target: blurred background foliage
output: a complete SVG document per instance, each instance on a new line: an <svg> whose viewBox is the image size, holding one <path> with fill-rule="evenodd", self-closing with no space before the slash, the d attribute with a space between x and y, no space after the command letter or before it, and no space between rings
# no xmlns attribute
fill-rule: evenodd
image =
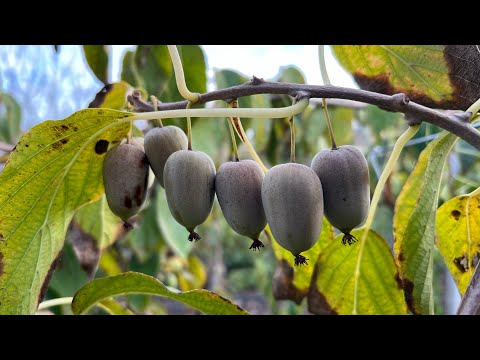
<svg viewBox="0 0 480 360"><path fill-rule="evenodd" d="M194 245L187 241L187 232L175 222L169 212L163 188L153 181L147 203L135 219L135 228L126 234L118 219L109 210L104 197L78 211L70 227L65 247L45 299L72 295L92 278L118 274L129 270L142 272L156 277L166 285L185 291L197 288L205 288L224 295L253 314L297 314L308 313L305 300L299 304L289 300L276 300L272 288L272 280L279 265L268 237L262 233L265 248L255 254L249 249L250 241L231 230L224 219L217 201L208 220L197 229L203 239ZM141 45L125 53L121 63L121 82L109 83L109 70L112 65L111 46L0 46L0 150L6 150L16 143L22 133L44 119L59 119L90 105L126 109L125 94L139 88L146 101L153 94L162 102L182 100L177 90L172 67L166 46ZM351 102L330 101L329 108L338 145L353 144L365 154L369 162L372 193L395 140L406 128L401 114L387 112L373 106ZM373 226L392 246L393 240L392 218L395 200L421 152L440 130L434 126L424 123L415 138L409 142L386 186ZM207 55L201 46L178 46L190 90L199 92L241 84L249 80L253 74L244 74L232 69L209 69ZM256 150L268 167L289 161L290 153L289 119L270 120L244 119L242 123ZM478 152L463 141L459 141L450 155L440 196L440 204L454 196L474 190L480 179ZM319 149L330 147L323 110L318 100L312 100L308 110L296 117L296 161L308 166ZM208 153L218 167L232 158L227 121L220 119L193 119L193 148ZM458 292L438 252L434 259L435 313L454 313L459 299ZM174 301L138 295L119 298L123 307L136 313L155 314L187 314L196 312ZM269 95L256 95L239 99L239 107L277 107L291 105L291 100L287 96ZM271 80L300 83L307 83L302 69L286 63ZM137 125L137 135L147 132L153 124L139 121ZM186 119L164 120L164 124L174 124L186 130ZM241 160L250 157L238 139ZM69 307L65 306L51 310L57 313L70 313ZM2 167L8 157L8 151L0 151ZM224 107L224 103L216 102L207 106ZM105 313L100 308L93 313Z"/></svg>

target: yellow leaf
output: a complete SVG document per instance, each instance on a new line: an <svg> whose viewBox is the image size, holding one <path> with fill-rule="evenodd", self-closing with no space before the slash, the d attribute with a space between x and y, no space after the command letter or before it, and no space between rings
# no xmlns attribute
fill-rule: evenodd
<svg viewBox="0 0 480 360"><path fill-rule="evenodd" d="M480 257L480 195L462 195L449 200L442 205L437 211L436 227L437 239L437 246L444 259L447 266L454 278L460 292L463 297Z"/></svg>

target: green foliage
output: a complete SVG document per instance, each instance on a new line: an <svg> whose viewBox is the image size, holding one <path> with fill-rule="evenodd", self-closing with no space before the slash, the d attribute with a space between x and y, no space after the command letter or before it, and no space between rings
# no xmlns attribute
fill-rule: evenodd
<svg viewBox="0 0 480 360"><path fill-rule="evenodd" d="M291 253L280 246L274 239L268 226L266 231L271 239L274 253L279 262L277 270L273 281L274 295L277 300L283 300L287 299L292 300L299 304L307 294L309 289L314 269L313 265L316 261L320 253L324 251L333 241L334 235L332 227L324 217L323 219L322 230L316 244L310 249L301 254L308 258L309 266L293 266L293 262L294 258Z"/></svg>
<svg viewBox="0 0 480 360"><path fill-rule="evenodd" d="M14 97L4 92L0 92L0 141L12 144L16 143L21 134L21 109Z"/></svg>
<svg viewBox="0 0 480 360"><path fill-rule="evenodd" d="M433 264L433 251L435 231L435 215L438 204L438 198L441 182L441 178L447 156L458 138L447 132L442 132L441 136L429 144L420 156L414 169L407 180L396 202L394 218L395 250L395 258L399 268L409 307L411 311L417 314L433 314L432 274Z"/></svg>
<svg viewBox="0 0 480 360"><path fill-rule="evenodd" d="M205 314L226 315L244 315L249 314L245 310L232 303L228 300L214 293L203 289L184 292L168 288L155 278L141 273L129 272L120 275L94 280L79 290L75 296L72 305L73 314L81 314L86 312L99 301L109 297L127 294L137 293L154 295L166 297L182 302L196 309Z"/></svg>
<svg viewBox="0 0 480 360"><path fill-rule="evenodd" d="M377 233L371 230L367 236L363 251L358 243L354 246L344 246L341 241L343 234L338 235L326 250L321 252L315 266L315 272L308 298L309 310L315 314L407 314L407 308L402 290L397 281L398 275L394 260L388 245L384 239ZM360 229L351 232L356 238L360 239L364 230ZM358 278L356 276L356 270L359 263Z"/></svg>
<svg viewBox="0 0 480 360"><path fill-rule="evenodd" d="M93 72L98 79L105 84L109 83L108 82L108 63L109 61L108 56L108 52L105 45L84 45L83 48L87 62Z"/></svg>
<svg viewBox="0 0 480 360"><path fill-rule="evenodd" d="M479 98L478 77L463 70L470 67L478 52L474 47L462 46L427 45L341 45L337 45L332 47L340 63L354 76L356 81L362 88L387 94L404 93L412 100L428 106L439 108L464 110Z"/></svg>
<svg viewBox="0 0 480 360"><path fill-rule="evenodd" d="M48 275L52 271L51 266L63 246L68 225L76 209L89 202L101 197L103 185L101 179L102 161L108 146L123 139L130 127L128 123L121 123L131 114L110 110L87 109L76 112L65 120L55 121L46 121L38 125L22 136L0 176L2 187L0 194L0 207L2 214L0 225L0 232L4 241L0 242L0 251L2 262L0 278L0 313L5 314L34 313L42 296L41 292Z"/></svg>
<svg viewBox="0 0 480 360"><path fill-rule="evenodd" d="M33 314L46 292L47 298L74 296L73 313L120 314L148 313L157 314L174 313L177 301L206 314L248 314L244 310L217 294L233 299L253 313L299 314L309 312L317 314L407 314L409 310L418 314L444 313L441 282L448 268L463 296L480 257L477 214L480 205L477 193L452 197L473 190L478 186L477 150L462 141L455 147L456 137L444 132L427 146L422 143L405 148L385 190L363 248L359 243L344 247L331 225L324 219L319 241L304 254L309 260L309 266L293 267L293 256L277 244L268 229L261 235L266 247L258 254L248 250L250 240L233 232L224 219L217 202L205 223L198 227L203 239L197 243L187 241L188 232L174 220L167 205L165 191L155 182L151 187L144 207L133 219L134 229L127 232L109 208L105 198L101 173L105 152L123 141L131 128L135 137L142 137L144 128L130 125L126 111L127 97L135 87L145 99L154 94L164 103L183 100L178 91L167 45L141 45L124 55L120 82L107 84L109 55L104 45L84 45L85 57L92 71L105 86L95 97L87 110L78 111L64 120L42 122L21 137L21 108L12 95L0 91L0 142L17 145L13 152L0 154L0 161L8 161L0 176L0 314ZM479 82L474 69L477 54L473 46L405 46L358 45L333 47L335 56L362 88L388 94L403 92L412 100L434 108L465 109L480 97ZM381 168L396 138L405 127L402 114L385 111L373 106L353 107L330 104L329 111L337 143L358 145L371 164L371 190L375 187L377 177L372 170ZM290 160L290 129L288 120L240 119L256 151L268 167ZM305 112L296 116L296 162L309 165L315 153L329 144L324 112L318 100L313 100ZM193 148L207 153L218 166L231 159L231 145L226 119L193 119ZM207 92L207 57L199 45L178 46L189 90L201 93ZM263 94L239 98L239 107L262 108L290 106L292 99L286 95ZM239 85L249 81L251 77L232 69L214 69L213 85L218 89ZM300 68L285 64L271 80L305 84L307 79ZM438 131L434 126L423 125L416 139ZM238 141L241 159L249 157L245 147ZM167 120L171 122L185 129L185 119ZM55 309L57 313L72 313L66 305ZM361 227L352 233L360 239L364 231ZM248 297L261 297L261 306ZM224 100L209 105L225 107Z"/></svg>

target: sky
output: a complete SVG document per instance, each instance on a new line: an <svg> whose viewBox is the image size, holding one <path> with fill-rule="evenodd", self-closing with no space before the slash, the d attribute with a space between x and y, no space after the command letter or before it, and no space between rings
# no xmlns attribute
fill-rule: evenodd
<svg viewBox="0 0 480 360"><path fill-rule="evenodd" d="M62 45L56 54L52 45L0 45L0 90L12 94L20 104L22 109L22 128L26 130L44 120L64 118L76 111L87 106L103 85L93 74L86 63L81 45ZM248 77L255 76L266 79L273 78L282 66L294 65L302 70L309 84L323 84L318 63L318 47L314 45L203 45L209 70L208 75L213 79L213 68L232 68L241 72ZM329 47L326 48L326 64L331 82L335 85L349 87L357 87L350 75L343 70L333 56ZM122 61L126 51L135 49L135 45L110 45L111 57L109 73L109 82L120 81ZM212 90L213 82L210 82L208 90Z"/></svg>
<svg viewBox="0 0 480 360"><path fill-rule="evenodd" d="M323 84L318 63L318 45L201 45L207 57L208 65L210 69L217 68L233 68L243 73L248 76L255 76L263 78L272 78L277 74L280 67L290 65L295 65L303 71L309 84ZM326 56L326 64L330 79L332 84L339 86L352 87L357 87L351 76L342 68L332 54L330 47L327 47ZM113 45L112 50L113 63L110 76L113 81L118 81L120 78L121 64L121 60L125 51L134 49L135 45Z"/></svg>

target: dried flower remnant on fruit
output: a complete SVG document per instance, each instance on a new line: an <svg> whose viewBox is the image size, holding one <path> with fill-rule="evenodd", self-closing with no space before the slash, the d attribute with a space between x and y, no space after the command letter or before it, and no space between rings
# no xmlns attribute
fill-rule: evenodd
<svg viewBox="0 0 480 360"><path fill-rule="evenodd" d="M306 261L310 260L302 255L298 254L299 255L295 255L294 264L295 266L304 265L308 265L308 262Z"/></svg>
<svg viewBox="0 0 480 360"><path fill-rule="evenodd" d="M261 250L259 249L264 247L264 244L258 239L254 239L249 249L252 249L254 251L258 250L259 251Z"/></svg>
<svg viewBox="0 0 480 360"><path fill-rule="evenodd" d="M201 239L201 236L197 233L193 231L191 231L188 237L188 239L190 242L195 241L195 242Z"/></svg>
<svg viewBox="0 0 480 360"><path fill-rule="evenodd" d="M356 237L349 233L345 233L342 239L342 244L345 245L351 245L359 240Z"/></svg>

